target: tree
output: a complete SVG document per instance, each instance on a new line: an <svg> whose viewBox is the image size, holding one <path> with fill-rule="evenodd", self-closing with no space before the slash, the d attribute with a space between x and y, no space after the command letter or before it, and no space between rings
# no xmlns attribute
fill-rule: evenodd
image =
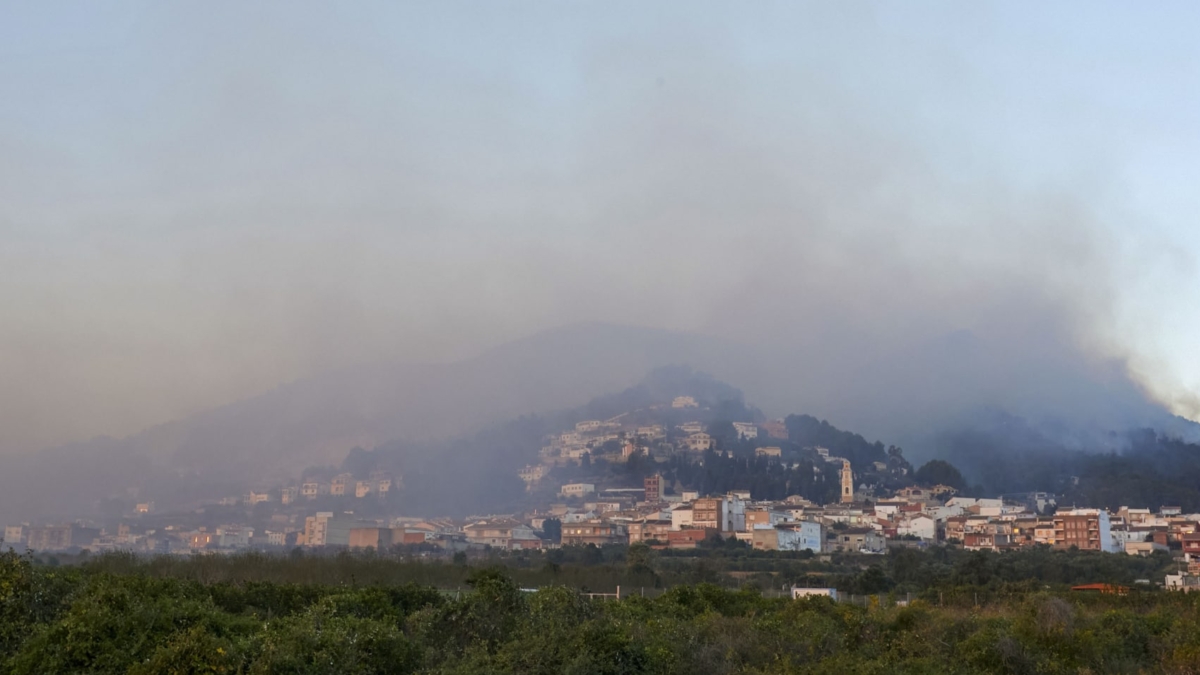
<svg viewBox="0 0 1200 675"><path fill-rule="evenodd" d="M936 459L926 463L918 469L914 477L920 484L929 486L938 485L946 485L961 490L966 486L966 481L958 469L948 462Z"/></svg>

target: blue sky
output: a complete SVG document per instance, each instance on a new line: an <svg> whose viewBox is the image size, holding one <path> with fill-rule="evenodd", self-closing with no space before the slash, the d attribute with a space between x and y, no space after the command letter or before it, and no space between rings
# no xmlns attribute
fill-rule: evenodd
<svg viewBox="0 0 1200 675"><path fill-rule="evenodd" d="M1120 359L1154 397L1193 417L1200 370L1195 352L1200 154L1200 9L1193 3L657 3L292 3L0 3L0 310L2 449L126 432L321 370L367 361L447 360L550 326L593 318L746 338L736 326L759 325L767 335L819 334L814 351L854 343L879 356L957 329L1004 336L1022 349L1051 343L1098 360ZM829 319L817 328L778 319L780 304L801 306Z"/></svg>

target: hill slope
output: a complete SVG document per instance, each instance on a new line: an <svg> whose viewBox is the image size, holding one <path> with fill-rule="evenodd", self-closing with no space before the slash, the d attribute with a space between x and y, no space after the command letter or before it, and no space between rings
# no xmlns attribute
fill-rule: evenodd
<svg viewBox="0 0 1200 675"><path fill-rule="evenodd" d="M743 359L738 347L711 338L659 330L603 324L584 324L547 331L501 346L461 362L433 365L380 365L333 372L281 386L257 396L154 427L126 439L99 438L4 461L0 468L0 515L11 520L39 516L69 516L88 512L103 498L129 495L132 488L169 482L175 491L207 493L222 484L231 489L275 476L292 476L307 465L339 462L351 446L371 447L392 439L424 440L465 435L491 423L532 413L581 405L599 395L628 388L656 366L686 363L731 363Z"/></svg>

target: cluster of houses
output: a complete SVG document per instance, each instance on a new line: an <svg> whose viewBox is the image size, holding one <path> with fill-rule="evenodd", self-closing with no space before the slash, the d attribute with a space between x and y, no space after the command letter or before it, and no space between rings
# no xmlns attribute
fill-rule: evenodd
<svg viewBox="0 0 1200 675"><path fill-rule="evenodd" d="M1094 508L1057 508L1052 515L1039 515L1054 504L1052 495L1034 494L1006 499L980 499L957 496L949 487L911 487L897 491L890 498L872 502L853 501L850 463L843 461L843 483L851 488L837 504L816 505L794 495L783 501L755 501L747 490L706 496L692 492L666 496L661 476L646 477L642 489L597 489L594 484L578 483L560 486L561 502L530 513L475 517L464 520L405 518L364 520L348 512L273 515L272 527L259 530L236 524L194 529L167 527L139 530L122 523L114 533L82 524L7 527L4 532L5 545L43 551L79 549L161 552L233 551L241 549L302 546L387 549L399 545L421 545L455 551L472 549L533 550L559 546L645 543L660 548L693 548L712 538L736 539L761 550L882 554L891 545L957 544L972 550L1000 551L1036 545L1138 555L1181 548L1187 570L1168 579L1168 587L1200 591L1200 514L1182 514L1178 508L1144 509L1122 507L1116 513Z"/></svg>
<svg viewBox="0 0 1200 675"><path fill-rule="evenodd" d="M651 457L657 461L667 461L672 454L677 452L700 453L716 447L716 440L706 430L706 425L700 420L687 421L668 429L664 424L638 424L628 421L631 415L623 414L608 420L590 420L578 422L574 429L548 437L540 453L540 464L525 466L518 474L531 488L542 480L553 466L581 461L586 456L611 462L624 462L634 455ZM787 428L781 420L771 420L763 422L732 422L734 429L739 439L757 439L761 433L771 438L787 439ZM672 404L673 408L697 408L693 397L677 397ZM783 453L779 447L762 447L759 454L779 457Z"/></svg>
<svg viewBox="0 0 1200 675"><path fill-rule="evenodd" d="M367 479L358 479L351 473L341 473L329 478L308 477L301 481L277 489L256 491L252 490L241 496L231 496L220 499L217 503L226 506L243 505L251 507L260 504L278 504L285 506L326 497L347 497L360 499L373 498L383 498L403 484L398 477L387 471L373 471ZM153 511L153 502L137 504L137 513L149 513Z"/></svg>

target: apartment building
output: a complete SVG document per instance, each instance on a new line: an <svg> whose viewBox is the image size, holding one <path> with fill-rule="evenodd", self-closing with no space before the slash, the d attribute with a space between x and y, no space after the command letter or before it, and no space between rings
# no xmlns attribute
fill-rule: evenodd
<svg viewBox="0 0 1200 675"><path fill-rule="evenodd" d="M1066 549L1073 547L1083 550L1114 552L1114 548L1108 511L1102 509L1073 509L1058 512L1054 517L1055 548Z"/></svg>
<svg viewBox="0 0 1200 675"><path fill-rule="evenodd" d="M347 515L328 512L319 512L305 519L304 540L309 546L348 546L350 531L353 526L353 518Z"/></svg>
<svg viewBox="0 0 1200 675"><path fill-rule="evenodd" d="M593 522L565 525L562 529L562 545L584 545L593 544L599 546L610 544L624 544L629 543L629 534L623 525L607 522L595 521Z"/></svg>

